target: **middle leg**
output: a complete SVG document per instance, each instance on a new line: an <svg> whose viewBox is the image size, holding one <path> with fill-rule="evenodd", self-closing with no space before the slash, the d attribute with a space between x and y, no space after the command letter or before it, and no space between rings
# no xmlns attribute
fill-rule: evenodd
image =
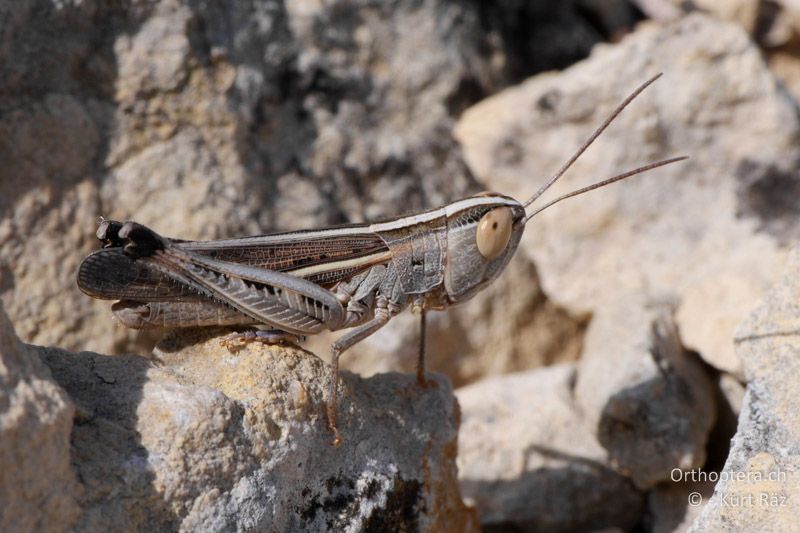
<svg viewBox="0 0 800 533"><path fill-rule="evenodd" d="M422 389L427 388L428 384L425 375L425 362L426 340L426 312L423 307L420 311L420 332L419 347L416 371L418 383Z"/></svg>
<svg viewBox="0 0 800 533"><path fill-rule="evenodd" d="M331 347L331 367L332 373L327 406L328 427L334 436L332 444L337 447L342 443L337 423L338 414L337 409L339 374L338 365L340 355L350 347L371 335L386 324L392 315L389 308L390 304L384 296L378 296L375 305L374 317L367 322L355 328L334 342Z"/></svg>

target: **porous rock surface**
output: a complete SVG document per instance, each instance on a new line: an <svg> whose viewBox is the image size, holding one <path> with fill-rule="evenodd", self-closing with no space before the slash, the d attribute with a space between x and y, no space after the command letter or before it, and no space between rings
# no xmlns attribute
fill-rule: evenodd
<svg viewBox="0 0 800 533"><path fill-rule="evenodd" d="M736 435L731 444L730 454L711 499L701 515L692 526L692 532L719 531L792 531L797 529L797 518L800 511L800 414L797 408L800 386L795 378L800 370L800 279L797 274L800 267L800 253L795 251L782 280L775 285L763 302L739 327L736 334L737 351L742 360L748 382Z"/></svg>
<svg viewBox="0 0 800 533"><path fill-rule="evenodd" d="M4 319L0 400L0 498L3 503L0 519L4 531L44 530L51 531L164 530L204 531L301 530L473 530L474 515L462 504L456 478L458 408L446 378L430 373L430 387L421 391L413 375L387 374L364 380L346 372L341 389L340 422L344 443L335 449L326 425L324 400L330 375L327 365L312 354L296 348L250 344L234 354L220 345L219 331L186 331L163 340L151 357L113 356L21 345Z"/></svg>
<svg viewBox="0 0 800 533"><path fill-rule="evenodd" d="M592 193L590 198L569 200L544 212L529 222L521 247L536 263L545 292L568 312L596 312L626 293L636 292L654 300L672 302L677 309L676 318L684 343L717 368L741 377L742 370L731 341L735 328L779 272L786 255L785 245L800 235L796 198L800 125L796 104L768 68L757 46L740 27L696 13L665 25L644 24L616 46L597 45L590 58L562 72L539 75L483 101L465 112L455 130L471 169L491 188L522 199L530 196L539 182L562 165L608 114L637 85L661 70L665 75L634 101L552 190L555 195L650 162L686 154L692 158Z"/></svg>

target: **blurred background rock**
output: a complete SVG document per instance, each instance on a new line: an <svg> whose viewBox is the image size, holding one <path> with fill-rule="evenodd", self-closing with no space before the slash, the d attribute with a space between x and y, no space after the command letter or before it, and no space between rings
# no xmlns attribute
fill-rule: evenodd
<svg viewBox="0 0 800 533"><path fill-rule="evenodd" d="M558 530L643 527L651 531L682 531L699 510L686 508L689 485L668 483L671 468L723 468L739 412L765 413L751 394L742 408L744 384L756 375L734 348L734 332L776 281L800 232L800 121L800 7L788 0L675 0L329 1L0 1L0 298L22 341L76 351L148 354L164 332L139 333L123 328L111 319L110 304L85 297L74 284L78 262L97 245L94 234L99 217L137 220L168 236L206 239L374 220L431 207L489 188L524 199L565 160L629 91L658 71L666 75L635 102L577 163L555 191L565 191L660 158L688 154L692 159L555 207L532 221L513 263L495 284L463 307L430 316L428 369L447 373L457 388L492 377L456 392L464 407L459 445L462 487L486 527ZM418 330L413 316L404 315L345 355L343 365L364 375L414 368ZM786 431L785 452L799 453L795 420L774 423ZM480 410L496 394L513 409L506 418ZM331 337L310 338L307 348L325 357ZM530 421L530 405L564 432ZM500 392L513 386L518 395L505 399ZM620 512L600 510L614 499ZM513 464L485 458L516 457ZM779 364L765 357L758 368Z"/></svg>

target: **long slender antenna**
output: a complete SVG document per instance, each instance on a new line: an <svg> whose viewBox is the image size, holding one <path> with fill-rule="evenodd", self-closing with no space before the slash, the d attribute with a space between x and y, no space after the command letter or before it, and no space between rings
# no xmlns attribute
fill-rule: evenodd
<svg viewBox="0 0 800 533"><path fill-rule="evenodd" d="M688 159L690 156L681 156L649 164L621 174L586 187L568 193L553 200L538 208L526 216L525 222L537 214L551 206L563 200L610 184L643 172L680 161Z"/></svg>
<svg viewBox="0 0 800 533"><path fill-rule="evenodd" d="M613 121L629 103L639 95L646 88L662 76L662 73L658 73L640 86L623 101L609 116L600 127L596 129L592 135L588 138L568 161L535 192L533 196L524 203L522 206L526 208L537 199L567 171L571 166Z"/></svg>

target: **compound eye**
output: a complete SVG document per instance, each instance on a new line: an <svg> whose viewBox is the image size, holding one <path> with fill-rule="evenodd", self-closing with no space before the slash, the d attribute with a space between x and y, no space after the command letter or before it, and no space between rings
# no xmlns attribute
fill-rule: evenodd
<svg viewBox="0 0 800 533"><path fill-rule="evenodd" d="M481 219L477 227L476 242L480 254L486 259L490 261L498 257L505 249L510 239L511 235L513 222L511 209L507 207L498 207L487 212Z"/></svg>

